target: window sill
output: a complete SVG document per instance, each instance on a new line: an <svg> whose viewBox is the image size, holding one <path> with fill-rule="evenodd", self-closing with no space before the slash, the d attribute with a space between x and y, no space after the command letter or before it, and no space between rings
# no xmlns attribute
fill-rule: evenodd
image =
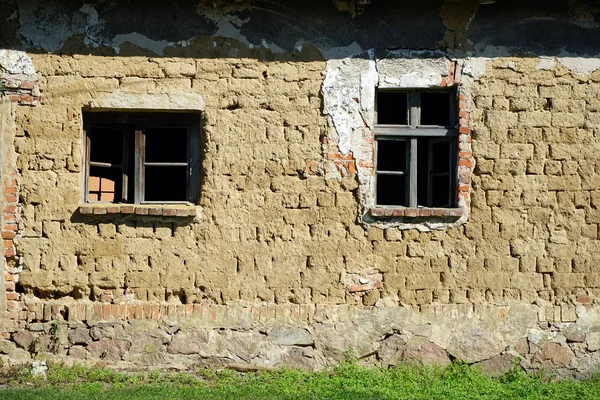
<svg viewBox="0 0 600 400"><path fill-rule="evenodd" d="M420 207L416 208L398 207L388 207L378 206L370 208L370 215L376 218L405 217L413 218L432 217L459 218L463 216L463 210L460 208L432 208Z"/></svg>
<svg viewBox="0 0 600 400"><path fill-rule="evenodd" d="M173 217L188 218L197 216L196 206L186 205L144 205L122 204L83 204L78 207L79 213L83 215L131 215L152 216Z"/></svg>

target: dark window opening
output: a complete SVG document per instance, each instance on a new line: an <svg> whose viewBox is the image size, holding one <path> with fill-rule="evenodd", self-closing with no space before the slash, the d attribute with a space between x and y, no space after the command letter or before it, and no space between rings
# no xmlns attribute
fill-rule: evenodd
<svg viewBox="0 0 600 400"><path fill-rule="evenodd" d="M187 163L187 152L188 130L184 128L146 128L145 133L146 142L145 147L146 155L145 162L178 162Z"/></svg>
<svg viewBox="0 0 600 400"><path fill-rule="evenodd" d="M200 182L199 171L200 148L199 135L199 114L153 113L91 113L84 113L84 123L86 131L86 202L137 203L197 202Z"/></svg>
<svg viewBox="0 0 600 400"><path fill-rule="evenodd" d="M408 93L404 92L381 91L377 93L377 123L379 124L408 125Z"/></svg>
<svg viewBox="0 0 600 400"><path fill-rule="evenodd" d="M153 202L162 201L186 201L187 167L180 167L176 166L172 167L146 166L145 171L145 200Z"/></svg>
<svg viewBox="0 0 600 400"><path fill-rule="evenodd" d="M451 97L449 93L424 92L420 94L420 125L449 126L451 122L450 119L451 108L450 101Z"/></svg>
<svg viewBox="0 0 600 400"><path fill-rule="evenodd" d="M379 205L415 207L454 207L456 203L456 192L457 130L451 125L455 121L452 91L426 92L412 91L405 97L412 100L406 106L407 112L395 110L404 117L409 111L411 115L420 115L420 124L432 127L420 128L416 125L404 127L376 127L375 203ZM394 101L393 92L380 92L377 97L378 119L382 109L387 120L393 120L394 116L386 115L396 108L385 101Z"/></svg>
<svg viewBox="0 0 600 400"><path fill-rule="evenodd" d="M377 203L381 205L398 206L408 207L406 187L406 176L400 175L377 175Z"/></svg>
<svg viewBox="0 0 600 400"><path fill-rule="evenodd" d="M407 164L407 142L403 140L378 140L377 167L378 171L407 172L408 167Z"/></svg>

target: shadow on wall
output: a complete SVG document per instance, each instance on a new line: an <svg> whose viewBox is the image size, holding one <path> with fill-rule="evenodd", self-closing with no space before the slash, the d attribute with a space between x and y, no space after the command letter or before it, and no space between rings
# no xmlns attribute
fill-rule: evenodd
<svg viewBox="0 0 600 400"><path fill-rule="evenodd" d="M184 1L177 4L149 1L86 3L82 0L72 2L64 0L41 3L31 0L14 1L0 0L0 47L31 52L77 55L218 58L251 58L263 60L312 61L341 58L362 53L370 49L393 49L448 50L454 55L504 56L514 54L594 56L597 52L595 44L600 28L600 9L583 0L547 2L540 0L519 1L511 0L480 6L477 0L454 1L428 0L411 3L409 8L402 2L378 0L358 6L356 1L335 1L274 2L263 0L246 0L232 4Z"/></svg>

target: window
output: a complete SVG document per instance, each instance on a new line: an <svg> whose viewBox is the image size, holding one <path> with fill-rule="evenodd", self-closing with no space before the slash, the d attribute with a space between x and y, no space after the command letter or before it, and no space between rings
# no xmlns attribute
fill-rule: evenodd
<svg viewBox="0 0 600 400"><path fill-rule="evenodd" d="M456 207L456 153L457 121L455 92L447 90L423 90L397 91L379 90L376 99L376 121L375 132L376 146L375 169L375 204L383 206L424 207L436 207L445 208Z"/></svg>
<svg viewBox="0 0 600 400"><path fill-rule="evenodd" d="M86 173L85 182L85 202L133 203L197 203L200 183L199 165L200 155L200 118L199 114L181 113L160 113L86 112L84 116Z"/></svg>

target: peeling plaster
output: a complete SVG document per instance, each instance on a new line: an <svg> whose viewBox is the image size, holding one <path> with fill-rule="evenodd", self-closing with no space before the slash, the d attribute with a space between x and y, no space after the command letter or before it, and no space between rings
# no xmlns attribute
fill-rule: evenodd
<svg viewBox="0 0 600 400"><path fill-rule="evenodd" d="M23 51L0 49L0 64L8 73L12 74L16 74L35 75L37 71L34 66L30 57Z"/></svg>
<svg viewBox="0 0 600 400"><path fill-rule="evenodd" d="M600 53L594 57L590 58L565 56L567 57L557 57L557 61L563 66L570 70L573 73L580 76L586 76L594 72L600 68Z"/></svg>
<svg viewBox="0 0 600 400"><path fill-rule="evenodd" d="M369 160L371 156L370 150L364 148L363 136L373 129L375 116L374 109L376 88L425 88L441 86L442 77L447 77L451 62L442 51L425 51L399 50L389 51L384 58L376 59L374 49L357 55L342 59L327 60L326 73L322 89L324 101L324 112L330 119L330 137L337 145L342 155L352 154L355 160ZM372 219L367 212L374 204L374 178L369 169L356 166L359 182L359 201L363 221L370 224L386 227L415 228L421 230L441 229L453 225L439 219L431 219L425 222L416 224L406 224ZM340 178L340 172L330 165L326 175L330 179ZM457 224L464 223L466 215Z"/></svg>
<svg viewBox="0 0 600 400"><path fill-rule="evenodd" d="M113 39L112 46L118 53L120 47L123 43L128 42L135 45L140 47L151 51L160 56L164 55L164 49L169 46L173 46L175 44L165 40L159 41L155 41L143 35L136 32L122 35L118 35Z"/></svg>
<svg viewBox="0 0 600 400"><path fill-rule="evenodd" d="M536 70L552 70L556 65L556 61L554 57L547 57L544 56L540 57L538 65L536 66Z"/></svg>
<svg viewBox="0 0 600 400"><path fill-rule="evenodd" d="M472 57L464 60L462 70L462 74L470 77L474 79L479 79L481 76L485 75L487 62L491 60L490 58L478 57Z"/></svg>
<svg viewBox="0 0 600 400"><path fill-rule="evenodd" d="M443 52L439 51L416 51L399 50L388 52L385 58L377 61L377 68L379 76L379 88L424 88L440 86L440 76L446 76L448 72L450 63Z"/></svg>
<svg viewBox="0 0 600 400"><path fill-rule="evenodd" d="M48 52L58 51L68 39L77 34L85 34L92 27L99 23L98 14L94 8L88 4L83 5L79 10L72 10L66 9L56 0L50 0L42 2L31 0L21 0L19 3L19 16L20 26L19 33L23 39L31 45L42 49Z"/></svg>

